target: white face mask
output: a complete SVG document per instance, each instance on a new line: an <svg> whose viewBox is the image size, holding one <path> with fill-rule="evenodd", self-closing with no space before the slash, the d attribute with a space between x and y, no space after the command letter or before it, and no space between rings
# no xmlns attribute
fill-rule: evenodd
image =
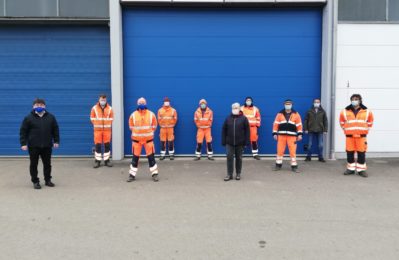
<svg viewBox="0 0 399 260"><path fill-rule="evenodd" d="M164 102L164 106L170 106L170 102Z"/></svg>
<svg viewBox="0 0 399 260"><path fill-rule="evenodd" d="M103 100L99 101L99 102L101 106L105 106L107 102Z"/></svg>
<svg viewBox="0 0 399 260"><path fill-rule="evenodd" d="M232 109L232 114L235 115L239 115L240 109Z"/></svg>
<svg viewBox="0 0 399 260"><path fill-rule="evenodd" d="M359 105L359 100L354 100L352 101L351 102L352 106L356 107L357 106Z"/></svg>
<svg viewBox="0 0 399 260"><path fill-rule="evenodd" d="M246 104L247 106L251 106L252 105L252 101L248 100L247 99Z"/></svg>
<svg viewBox="0 0 399 260"><path fill-rule="evenodd" d="M320 106L320 103L314 103L314 107L317 108L321 107Z"/></svg>
<svg viewBox="0 0 399 260"><path fill-rule="evenodd" d="M206 107L206 104L202 104L199 106L203 109L207 108Z"/></svg>
<svg viewBox="0 0 399 260"><path fill-rule="evenodd" d="M292 109L292 105L285 105L285 110L291 110Z"/></svg>

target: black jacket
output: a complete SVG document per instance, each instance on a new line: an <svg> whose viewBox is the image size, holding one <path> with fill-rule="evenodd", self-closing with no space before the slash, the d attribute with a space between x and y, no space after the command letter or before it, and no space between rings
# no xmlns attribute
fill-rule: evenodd
<svg viewBox="0 0 399 260"><path fill-rule="evenodd" d="M235 146L242 146L249 145L250 141L250 131L248 119L240 111L240 115L232 115L232 114L225 119L222 129L222 145L224 146L227 144Z"/></svg>
<svg viewBox="0 0 399 260"><path fill-rule="evenodd" d="M48 147L52 147L53 143L59 143L60 140L59 135L59 129L58 124L55 117L51 113L47 112L41 117L37 115L33 110L30 114L25 117L22 123L20 130L20 142L21 146L27 145L30 147L37 147L41 148Z"/></svg>
<svg viewBox="0 0 399 260"><path fill-rule="evenodd" d="M304 131L307 131L313 133L318 133L327 132L328 130L328 121L326 113L324 109L320 106L317 113L316 112L314 108L309 109L306 115L304 123Z"/></svg>

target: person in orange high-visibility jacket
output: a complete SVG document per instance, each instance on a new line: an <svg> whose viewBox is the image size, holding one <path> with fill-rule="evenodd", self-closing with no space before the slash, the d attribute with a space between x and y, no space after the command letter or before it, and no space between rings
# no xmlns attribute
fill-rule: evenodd
<svg viewBox="0 0 399 260"><path fill-rule="evenodd" d="M194 121L197 127L197 135L196 140L197 138L196 156L194 160L200 160L201 158L202 144L205 138L207 146L207 154L209 160L214 160L213 157L212 140L211 129L213 121L213 111L209 108L205 99L201 99L199 102L199 108L195 111L194 116Z"/></svg>
<svg viewBox="0 0 399 260"><path fill-rule="evenodd" d="M284 109L279 112L276 117L273 126L273 134L274 138L277 142L277 149L276 164L274 170L276 171L281 170L283 161L283 157L285 152L286 146L288 146L291 162L291 168L293 172L299 172L296 157L297 142L302 140L303 130L301 117L300 117L299 113L292 109L293 102L289 99L284 102Z"/></svg>
<svg viewBox="0 0 399 260"><path fill-rule="evenodd" d="M143 146L144 146L149 165L150 170L152 177L155 182L158 181L158 168L155 159L155 151L153 139L154 139L154 133L157 127L157 120L155 114L151 111L147 109L147 102L143 97L138 99L137 103L138 107L137 110L132 113L129 118L129 126L132 133L131 135L132 143L132 152L133 156L132 161L130 167L128 182L134 181L138 170L138 164L140 156Z"/></svg>
<svg viewBox="0 0 399 260"><path fill-rule="evenodd" d="M253 101L252 97L247 97L245 100L245 105L241 107L241 109L243 113L247 118L249 122L250 126L250 139L253 157L257 160L261 160L258 154L258 128L260 127L261 123L261 117L259 109L255 106L253 105Z"/></svg>
<svg viewBox="0 0 399 260"><path fill-rule="evenodd" d="M347 106L340 114L340 125L343 130L346 137L347 166L347 168L344 174L347 175L354 174L356 170L358 174L363 177L368 177L366 162L367 140L367 136L371 127L372 127L374 119L373 114L367 107L363 105L362 98L358 93L351 96L351 105ZM357 161L355 161L355 153L357 153Z"/></svg>
<svg viewBox="0 0 399 260"><path fill-rule="evenodd" d="M174 160L174 128L176 124L177 120L177 113L174 108L170 106L170 99L167 97L165 97L163 106L158 110L158 123L160 126L160 131L161 151L161 155L160 160L164 160L166 155L166 146L168 141L168 148L170 160Z"/></svg>
<svg viewBox="0 0 399 260"><path fill-rule="evenodd" d="M105 94L101 94L99 97L98 103L92 107L91 112L90 118L93 125L94 133L95 153L94 151L95 160L93 168L97 168L100 167L102 159L104 159L104 164L109 167L112 167L112 164L110 160L111 153L110 149L110 145L112 132L112 124L114 116L112 108L107 102L107 98ZM104 152L102 155L102 147L104 144Z"/></svg>

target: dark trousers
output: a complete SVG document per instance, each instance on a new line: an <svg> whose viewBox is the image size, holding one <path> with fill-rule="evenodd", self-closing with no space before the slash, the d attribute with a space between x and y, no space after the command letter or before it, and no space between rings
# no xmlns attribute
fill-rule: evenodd
<svg viewBox="0 0 399 260"><path fill-rule="evenodd" d="M232 176L234 171L234 157L235 159L235 164L236 172L237 174L241 174L242 166L242 158L244 147L242 146L234 146L226 144L227 164L227 171L228 175Z"/></svg>
<svg viewBox="0 0 399 260"><path fill-rule="evenodd" d="M319 158L323 158L323 151L324 143L323 145L324 137L324 133L313 133L309 132L308 137L308 151L307 156L310 157L311 157L312 153L312 148L314 139L316 139L318 144L318 156Z"/></svg>
<svg viewBox="0 0 399 260"><path fill-rule="evenodd" d="M52 148L50 147L41 148L33 147L29 147L30 163L30 170L31 180L34 184L35 183L39 182L38 173L38 168L37 170L39 160L39 156L41 159L43 164L43 168L44 176L45 181L50 181L52 177L51 174L51 162Z"/></svg>

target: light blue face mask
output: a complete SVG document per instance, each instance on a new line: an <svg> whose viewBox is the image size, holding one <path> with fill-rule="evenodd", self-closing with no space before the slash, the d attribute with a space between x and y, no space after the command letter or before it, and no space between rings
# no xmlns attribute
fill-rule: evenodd
<svg viewBox="0 0 399 260"><path fill-rule="evenodd" d="M33 109L36 111L34 112L41 113L46 110L44 109L46 108L41 107L37 107Z"/></svg>
<svg viewBox="0 0 399 260"><path fill-rule="evenodd" d="M199 106L203 109L207 108L206 107L206 104L202 104Z"/></svg>
<svg viewBox="0 0 399 260"><path fill-rule="evenodd" d="M292 105L285 105L285 110L291 110L292 109Z"/></svg>

